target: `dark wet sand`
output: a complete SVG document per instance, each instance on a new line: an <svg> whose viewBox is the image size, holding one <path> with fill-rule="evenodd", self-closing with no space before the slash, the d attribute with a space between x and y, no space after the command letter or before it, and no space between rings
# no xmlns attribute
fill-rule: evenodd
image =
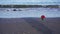
<svg viewBox="0 0 60 34"><path fill-rule="evenodd" d="M0 18L0 34L60 34L60 18L47 18L43 21L39 18Z"/></svg>

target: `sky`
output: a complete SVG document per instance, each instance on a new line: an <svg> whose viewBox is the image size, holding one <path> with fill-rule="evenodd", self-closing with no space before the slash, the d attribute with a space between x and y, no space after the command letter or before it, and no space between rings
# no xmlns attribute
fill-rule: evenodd
<svg viewBox="0 0 60 34"><path fill-rule="evenodd" d="M0 0L0 4L28 4L26 5L30 4L34 5L32 4L39 4L37 5L43 4L41 5L48 4L46 5L51 4L53 4L51 5L56 4L60 5L60 0Z"/></svg>

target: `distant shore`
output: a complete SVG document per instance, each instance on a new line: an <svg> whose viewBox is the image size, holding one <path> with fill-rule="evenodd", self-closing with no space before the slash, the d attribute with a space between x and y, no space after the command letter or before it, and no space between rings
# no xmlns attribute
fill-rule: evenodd
<svg viewBox="0 0 60 34"><path fill-rule="evenodd" d="M0 8L60 8L60 5L0 5Z"/></svg>

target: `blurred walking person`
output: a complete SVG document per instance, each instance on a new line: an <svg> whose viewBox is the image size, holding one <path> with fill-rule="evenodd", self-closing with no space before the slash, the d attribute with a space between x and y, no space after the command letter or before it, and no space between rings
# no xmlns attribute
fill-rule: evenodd
<svg viewBox="0 0 60 34"><path fill-rule="evenodd" d="M44 20L45 18L45 16L43 15L41 15L41 20Z"/></svg>

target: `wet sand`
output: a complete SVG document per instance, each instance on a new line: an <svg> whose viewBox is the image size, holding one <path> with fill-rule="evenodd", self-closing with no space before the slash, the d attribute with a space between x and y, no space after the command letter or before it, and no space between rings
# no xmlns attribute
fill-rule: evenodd
<svg viewBox="0 0 60 34"><path fill-rule="evenodd" d="M29 17L31 18L0 18L0 34L60 34L60 18L47 18L43 21L39 18L33 18Z"/></svg>

